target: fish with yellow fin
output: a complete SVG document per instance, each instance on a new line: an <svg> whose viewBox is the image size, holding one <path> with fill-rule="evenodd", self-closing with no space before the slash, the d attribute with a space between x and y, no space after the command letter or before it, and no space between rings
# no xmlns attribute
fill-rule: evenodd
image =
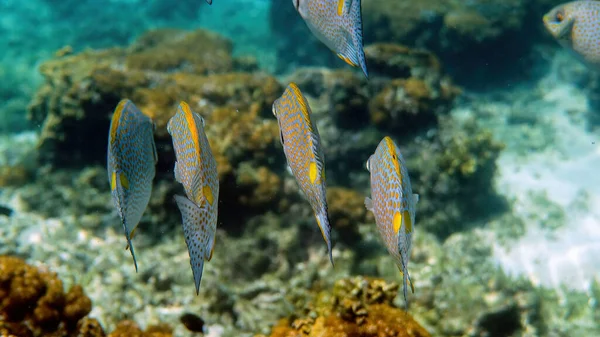
<svg viewBox="0 0 600 337"><path fill-rule="evenodd" d="M292 0L295 8L306 23L313 34L339 57L348 64L354 67L360 67L368 79L368 74L363 45L361 4L361 0Z"/></svg>
<svg viewBox="0 0 600 337"><path fill-rule="evenodd" d="M175 194L175 200L181 212L184 233L197 293L198 294L203 271L204 261L210 261L212 257L214 248L218 213L219 185L217 170L217 165L204 130L205 123L203 118L191 110L188 104L182 101L179 106L176 113L169 121L167 125L167 131L172 137L176 158L174 171L176 180L183 185L187 197Z"/></svg>
<svg viewBox="0 0 600 337"><path fill-rule="evenodd" d="M321 140L308 103L295 83L290 83L281 97L274 102L272 110L278 121L280 132L280 138L289 167L304 194L307 198L313 210L317 222L327 246L330 261L333 265L331 237L331 228L329 220L326 193L324 158L321 146Z"/></svg>
<svg viewBox="0 0 600 337"><path fill-rule="evenodd" d="M370 174L371 196L365 199L365 207L374 214L377 227L388 251L394 259L403 277L403 291L405 302L408 307L407 294L407 283L414 294L414 288L408 270L408 263L410 257L415 220L415 209L419 198L418 194L413 194L410 180L405 162L398 148L391 138L386 136L379 143L374 154L369 157L365 165Z"/></svg>
<svg viewBox="0 0 600 337"><path fill-rule="evenodd" d="M121 220L127 241L127 246L133 257L136 273L138 268L134 250L131 240L150 199L157 160L157 154L153 136L154 124L152 120L141 112L130 100L125 99L120 101L113 114L109 131L107 157L107 167L112 199Z"/></svg>

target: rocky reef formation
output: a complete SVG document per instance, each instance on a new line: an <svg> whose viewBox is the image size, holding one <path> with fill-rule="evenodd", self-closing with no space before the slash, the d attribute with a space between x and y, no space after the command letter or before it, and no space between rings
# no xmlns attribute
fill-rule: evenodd
<svg viewBox="0 0 600 337"><path fill-rule="evenodd" d="M26 264L22 259L8 256L0 256L0 336L30 337L44 336L67 337L71 336L100 337L107 336L98 321L88 316L92 308L92 303L79 285L73 285L66 294L63 289L63 283L53 272ZM148 327L145 331L140 330L134 322L124 321L118 325L116 330L107 335L111 337L128 336L151 337L168 337L172 336L171 328L164 325Z"/></svg>

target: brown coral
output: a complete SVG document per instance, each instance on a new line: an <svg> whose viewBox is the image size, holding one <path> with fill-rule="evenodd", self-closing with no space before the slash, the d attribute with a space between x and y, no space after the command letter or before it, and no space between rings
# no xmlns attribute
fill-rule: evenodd
<svg viewBox="0 0 600 337"><path fill-rule="evenodd" d="M365 196L351 189L340 187L328 187L327 192L328 208L331 225L339 235L341 240L349 244L361 239L358 229L358 225L367 221L367 216L373 217L367 211L364 205Z"/></svg>
<svg viewBox="0 0 600 337"><path fill-rule="evenodd" d="M75 286L65 295L62 282L55 273L41 270L27 264L20 258L0 256L0 317L9 322L17 324L23 323L31 329L34 335L39 335L49 332L59 331L64 334L75 329L79 320L91 311L91 302L79 286Z"/></svg>
<svg viewBox="0 0 600 337"><path fill-rule="evenodd" d="M307 318L300 318L293 321L286 319L280 321L272 330L271 337L385 337L389 336L410 337L427 337L431 335L422 327L407 313L400 309L393 307L392 303L398 290L398 285L394 283L387 283L381 280L357 277L337 281L331 294L324 292L319 294L316 303L310 307L315 315L311 315Z"/></svg>
<svg viewBox="0 0 600 337"><path fill-rule="evenodd" d="M87 317L92 307L91 301L85 294L81 286L75 284L65 295L62 282L55 273L34 267L15 257L0 256L0 337L37 337L41 336L64 337L104 337L105 333L99 322L95 319ZM108 336L172 337L172 330L169 326L162 324L150 326L144 331L140 330L134 322L124 321L119 324L117 329Z"/></svg>

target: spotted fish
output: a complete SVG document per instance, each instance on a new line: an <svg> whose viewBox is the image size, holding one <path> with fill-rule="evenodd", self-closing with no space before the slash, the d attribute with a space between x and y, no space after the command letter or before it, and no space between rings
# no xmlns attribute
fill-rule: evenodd
<svg viewBox="0 0 600 337"><path fill-rule="evenodd" d="M418 195L413 193L405 162L398 148L391 138L386 136L379 144L374 154L367 159L366 168L370 172L371 198L367 197L365 201L366 208L373 213L376 221L377 227L383 239L388 252L392 255L403 277L403 292L406 304L408 305L407 296L407 282L414 294L414 289L408 271L408 266L411 250L412 236L415 220L415 207L419 199Z"/></svg>
<svg viewBox="0 0 600 337"><path fill-rule="evenodd" d="M368 78L368 74L363 47L362 26L361 0L292 0L296 10L304 20L311 31L318 39L334 52L343 60L350 65L356 67L360 66L365 76Z"/></svg>
<svg viewBox="0 0 600 337"><path fill-rule="evenodd" d="M588 66L595 69L600 70L600 1L573 1L557 6L544 15L543 21L546 28L560 44L576 56L581 61Z"/></svg>
<svg viewBox="0 0 600 337"><path fill-rule="evenodd" d="M153 137L154 124L150 118L142 113L130 100L125 99L120 101L114 112L110 125L107 158L107 169L113 202L121 219L127 242L127 247L131 252L136 270L138 269L133 245L131 239L148 204L151 193L157 159L156 149Z"/></svg>
<svg viewBox="0 0 600 337"><path fill-rule="evenodd" d="M331 243L331 229L329 221L326 197L326 190L324 164L324 159L321 147L321 142L316 125L311 117L311 111L307 101L295 83L290 83L281 97L274 102L272 110L278 121L280 132L280 138L289 167L304 194L307 198L312 208L323 237L327 245L330 260L333 266Z"/></svg>
<svg viewBox="0 0 600 337"><path fill-rule="evenodd" d="M217 173L217 166L204 130L204 119L192 111L187 103L181 102L176 113L168 122L167 129L172 138L176 157L175 170L175 179L183 185L187 197L175 194L175 200L181 212L185 239L187 245L197 293L198 294L203 271L204 261L211 261L214 247L218 212L219 184Z"/></svg>

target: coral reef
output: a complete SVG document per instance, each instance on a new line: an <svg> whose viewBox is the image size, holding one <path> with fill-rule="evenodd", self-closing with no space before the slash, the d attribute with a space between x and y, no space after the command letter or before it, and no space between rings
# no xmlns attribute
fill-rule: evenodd
<svg viewBox="0 0 600 337"><path fill-rule="evenodd" d="M361 276L349 279L343 279L336 282L332 291L324 291L317 294L313 304L309 304L304 310L309 313L304 317L297 318L292 321L285 319L281 321L272 330L271 337L289 337L312 336L334 337L339 336L371 336L376 337L397 336L427 337L431 335L406 312L400 309L393 307L392 303L398 289L398 284L389 283L376 279L367 279Z"/></svg>
<svg viewBox="0 0 600 337"><path fill-rule="evenodd" d="M32 266L26 264L23 260L13 257L0 256L0 316L7 324L6 328L16 334L20 331L30 330L29 334L36 336L52 333L57 336L66 335L75 335L78 328L78 322L91 311L91 301L84 293L80 286L74 286L65 294L61 280L52 272L39 270Z"/></svg>
<svg viewBox="0 0 600 337"><path fill-rule="evenodd" d="M101 337L106 336L104 330L97 320L87 317L92 308L92 304L80 285L73 285L68 292L64 294L62 281L52 272L26 264L21 258L0 255L0 335L5 336L30 337L43 336L68 337L72 336ZM119 323L114 331L107 336L112 337L127 336L150 337L172 337L172 328L164 324L150 326L143 332L135 322L125 320Z"/></svg>

